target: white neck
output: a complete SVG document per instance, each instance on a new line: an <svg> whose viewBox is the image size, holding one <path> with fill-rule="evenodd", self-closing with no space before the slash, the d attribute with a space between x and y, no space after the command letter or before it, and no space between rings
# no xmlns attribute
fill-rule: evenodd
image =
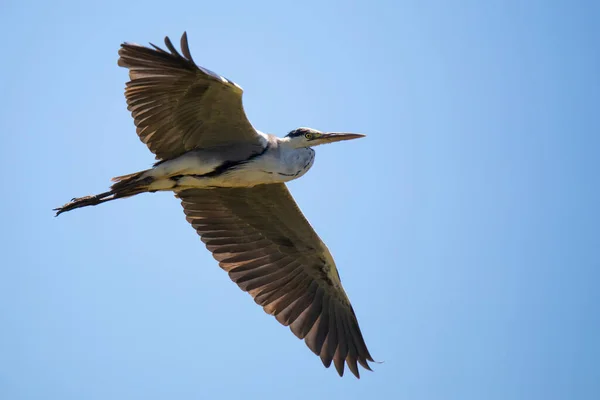
<svg viewBox="0 0 600 400"><path fill-rule="evenodd" d="M299 137L289 138L291 137L285 137L281 138L277 137L279 146L283 149L294 149L309 148L309 147L304 139Z"/></svg>

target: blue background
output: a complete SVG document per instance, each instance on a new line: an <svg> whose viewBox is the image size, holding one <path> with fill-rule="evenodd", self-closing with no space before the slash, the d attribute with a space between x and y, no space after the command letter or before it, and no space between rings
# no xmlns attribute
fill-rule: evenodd
<svg viewBox="0 0 600 400"><path fill-rule="evenodd" d="M599 210L600 3L580 1L281 1L155 1L53 2L4 0L1 4L0 123L1 232L2 266L0 270L0 399L302 399L309 398L404 399L600 399L600 215ZM288 185L303 211L332 251L374 358L383 361L359 380L325 369L304 344L264 312L221 271L186 221L178 202L168 193L141 196L67 214L55 219L51 210L73 197L105 191L111 177L149 167L154 158L137 137L122 94L127 72L116 65L118 46L124 41L161 44L165 34L176 40L186 29L195 61L239 83L245 90L245 108L256 128L282 136L297 126L367 133L367 139L317 148L316 164L305 177Z"/></svg>

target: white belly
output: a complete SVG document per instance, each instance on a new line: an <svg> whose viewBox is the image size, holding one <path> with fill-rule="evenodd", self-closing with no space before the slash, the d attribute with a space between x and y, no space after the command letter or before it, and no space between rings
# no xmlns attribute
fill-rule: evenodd
<svg viewBox="0 0 600 400"><path fill-rule="evenodd" d="M210 160L201 160L196 156L192 157L185 155L180 158L158 166L153 170L152 175L158 179L150 185L152 190L167 190L190 188L230 187L249 187L263 184L289 182L302 176L313 166L315 153L312 149L292 149L283 153L269 154L229 168L217 175L210 174L222 163L214 159ZM178 176L175 181L173 176Z"/></svg>
<svg viewBox="0 0 600 400"><path fill-rule="evenodd" d="M296 149L293 154L287 154L286 157L260 157L247 163L241 165L213 178L206 178L198 177L193 181L189 184L216 187L247 187L262 184L287 182L298 178L304 175L313 165L315 152L311 149Z"/></svg>

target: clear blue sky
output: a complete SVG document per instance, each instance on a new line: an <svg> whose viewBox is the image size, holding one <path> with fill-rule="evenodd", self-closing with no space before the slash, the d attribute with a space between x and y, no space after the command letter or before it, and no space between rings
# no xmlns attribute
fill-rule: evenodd
<svg viewBox="0 0 600 400"><path fill-rule="evenodd" d="M303 399L309 398L382 399L600 399L600 123L600 5L591 1L393 1L351 2L171 1L41 2L3 0L0 6L0 30L3 40L0 68L0 149L2 264L0 271L0 399ZM73 197L105 191L111 177L149 167L154 158L138 139L122 94L127 72L116 65L118 46L124 41L161 43L165 34L177 39L187 29L195 61L239 83L245 90L244 105L255 127L280 136L299 126L367 133L366 139L318 148L315 166L305 177L288 185L303 211L332 251L374 358L384 361L359 381L323 368L318 358L234 285L214 261L186 221L178 201L169 193L145 195L55 217L51 210Z"/></svg>

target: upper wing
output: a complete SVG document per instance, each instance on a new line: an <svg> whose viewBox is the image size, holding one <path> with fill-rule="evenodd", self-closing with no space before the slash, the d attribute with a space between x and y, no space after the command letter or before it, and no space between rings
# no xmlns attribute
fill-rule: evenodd
<svg viewBox="0 0 600 400"><path fill-rule="evenodd" d="M327 248L304 217L284 184L270 184L246 188L191 189L176 193L182 202L187 218L220 265L241 289L248 292L267 313L274 315L279 322L290 327L294 334L305 341L307 345L315 354L320 355L323 365L330 367L332 360L339 374L343 376L344 360L355 376L359 377L357 362L370 371L367 361L373 361L362 336L355 313L343 288L332 257Z"/></svg>
<svg viewBox="0 0 600 400"><path fill-rule="evenodd" d="M183 55L179 54L167 36L164 41L170 53L152 44L153 49L134 44L124 43L119 51L118 65L129 69L130 80L126 85L125 94L129 110L131 111L140 138L159 159L168 159L176 157L190 150L202 147L214 147L239 142L261 146L261 139L248 120L243 109L242 100L242 89L234 83L210 71L195 64L189 50L186 32L181 39L181 47Z"/></svg>

